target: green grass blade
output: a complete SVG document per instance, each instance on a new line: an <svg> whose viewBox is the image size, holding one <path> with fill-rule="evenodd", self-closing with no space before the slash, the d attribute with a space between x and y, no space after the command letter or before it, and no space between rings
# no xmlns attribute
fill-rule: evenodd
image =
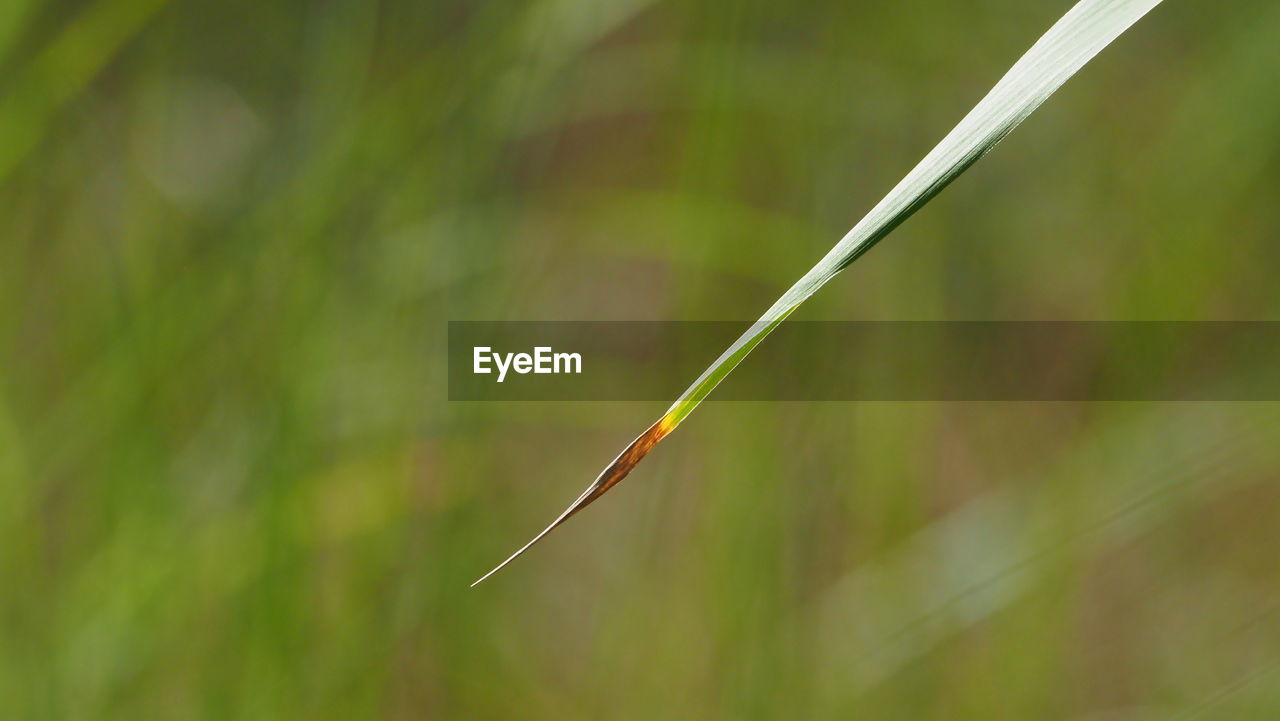
<svg viewBox="0 0 1280 721"><path fill-rule="evenodd" d="M1087 62L1156 5L1161 0L1083 0L1072 8L1014 64L986 96L860 221L826 255L769 308L681 396L659 420L630 444L560 516L537 536L472 585L478 584L525 552L548 533L620 482L651 448L683 421L767 334L816 291L915 212L997 144Z"/></svg>

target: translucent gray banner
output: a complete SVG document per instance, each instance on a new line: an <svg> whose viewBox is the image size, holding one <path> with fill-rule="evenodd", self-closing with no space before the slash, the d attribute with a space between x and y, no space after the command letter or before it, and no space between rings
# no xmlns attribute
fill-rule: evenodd
<svg viewBox="0 0 1280 721"><path fill-rule="evenodd" d="M1280 401L1280 322L788 322L777 328L712 395L710 400L777 401ZM751 322L467 322L453 321L448 329L450 401L670 401L677 397Z"/></svg>

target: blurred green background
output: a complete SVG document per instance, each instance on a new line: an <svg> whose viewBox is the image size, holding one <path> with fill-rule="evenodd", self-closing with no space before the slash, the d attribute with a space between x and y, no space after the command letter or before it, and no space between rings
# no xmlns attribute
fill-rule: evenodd
<svg viewBox="0 0 1280 721"><path fill-rule="evenodd" d="M467 585L553 517L664 405L446 402L445 320L567 319L752 320L912 166L1069 5L998 0L888 3L537 0L533 2L5 0L0 9L0 716L16 719L796 719L1274 719L1280 717L1280 407L1274 404L708 403L612 494L476 590ZM990 156L796 313L802 319L1280 319L1280 7L1270 0L1166 3L1118 40Z"/></svg>

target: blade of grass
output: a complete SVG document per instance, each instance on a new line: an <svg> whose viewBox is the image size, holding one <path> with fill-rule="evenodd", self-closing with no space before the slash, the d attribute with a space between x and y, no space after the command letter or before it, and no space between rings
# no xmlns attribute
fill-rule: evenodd
<svg viewBox="0 0 1280 721"><path fill-rule="evenodd" d="M1162 0L1083 0L1072 8L1014 64L986 96L860 221L824 257L773 304L680 397L663 416L623 450L567 509L539 534L472 585L488 578L626 477L638 462L695 409L750 351L805 300L914 213L997 144L1087 62Z"/></svg>

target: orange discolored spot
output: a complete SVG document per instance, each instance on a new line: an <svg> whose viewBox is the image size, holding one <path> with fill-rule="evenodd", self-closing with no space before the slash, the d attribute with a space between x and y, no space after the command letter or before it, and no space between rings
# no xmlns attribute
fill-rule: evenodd
<svg viewBox="0 0 1280 721"><path fill-rule="evenodd" d="M671 430L664 417L639 436L607 467L601 473L587 491L570 509L561 521L565 520L598 498L626 477L657 443L661 441Z"/></svg>

